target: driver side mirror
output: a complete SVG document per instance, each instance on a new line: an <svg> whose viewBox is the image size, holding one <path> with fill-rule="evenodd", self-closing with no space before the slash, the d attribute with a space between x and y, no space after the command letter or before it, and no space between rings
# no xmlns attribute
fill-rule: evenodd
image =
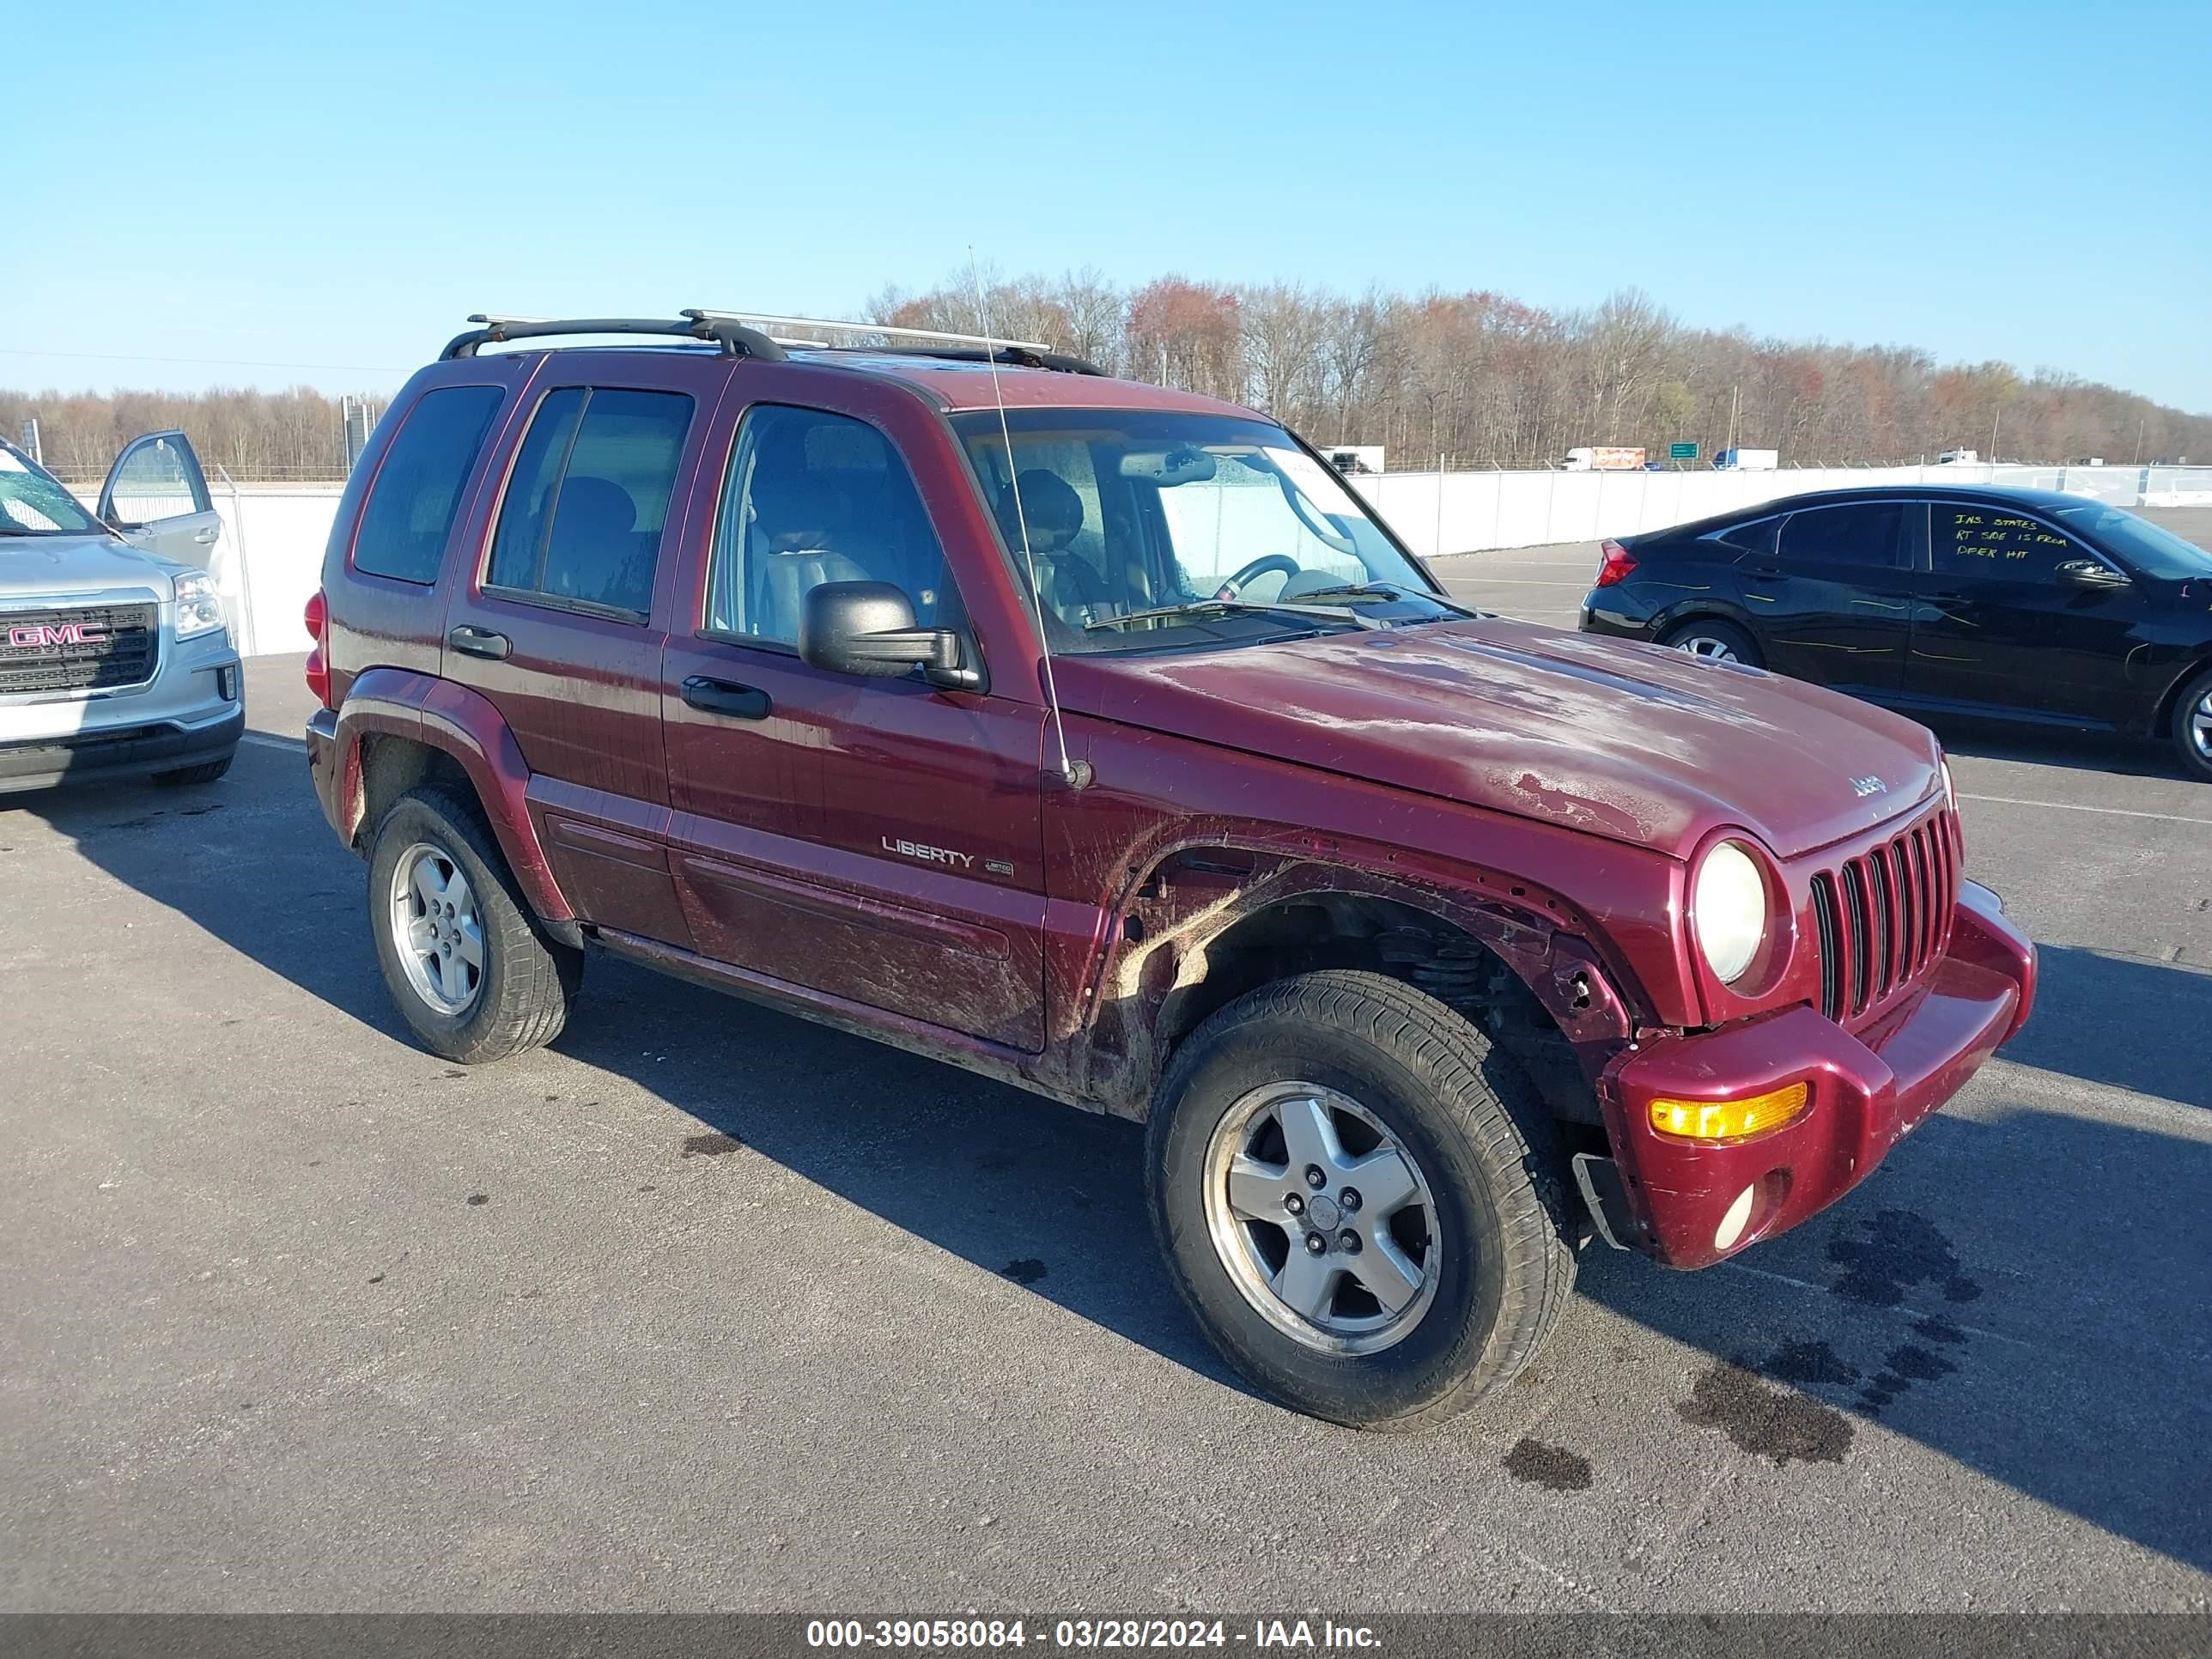
<svg viewBox="0 0 2212 1659"><path fill-rule="evenodd" d="M951 629L919 628L908 594L892 584L871 581L839 581L817 584L805 594L798 643L800 658L816 668L868 678L896 678L921 666L928 683L941 689L981 690L984 685L981 670L965 664L963 637Z"/></svg>
<svg viewBox="0 0 2212 1659"><path fill-rule="evenodd" d="M2128 576L2094 559L2076 559L2063 562L2056 566L2055 574L2063 583L2081 589L2096 591L2109 591L2130 586L2132 583Z"/></svg>

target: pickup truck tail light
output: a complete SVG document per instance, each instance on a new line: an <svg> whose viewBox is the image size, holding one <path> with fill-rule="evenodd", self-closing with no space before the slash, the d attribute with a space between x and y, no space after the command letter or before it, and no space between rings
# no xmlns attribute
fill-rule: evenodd
<svg viewBox="0 0 2212 1659"><path fill-rule="evenodd" d="M1628 550L1617 541L1606 539L1601 544L1602 562L1595 581L1595 586L1605 587L1617 584L1634 570L1637 562Z"/></svg>
<svg viewBox="0 0 2212 1659"><path fill-rule="evenodd" d="M328 658L328 617L326 598L319 588L308 599L302 617L306 629L314 642L305 664L305 681L322 708L331 708L331 684Z"/></svg>

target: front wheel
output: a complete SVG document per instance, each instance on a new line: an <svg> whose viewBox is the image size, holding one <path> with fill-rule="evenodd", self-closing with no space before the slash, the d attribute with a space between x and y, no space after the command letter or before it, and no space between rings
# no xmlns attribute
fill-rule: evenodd
<svg viewBox="0 0 2212 1659"><path fill-rule="evenodd" d="M2208 669L2184 688L2174 709L2173 735L2185 769L2201 781L2212 781L2212 669Z"/></svg>
<svg viewBox="0 0 2212 1659"><path fill-rule="evenodd" d="M1700 617L1684 623L1669 630L1659 642L1663 646L1710 660L1733 663L1755 668L1764 666L1762 653L1747 631L1720 619Z"/></svg>
<svg viewBox="0 0 2212 1659"><path fill-rule="evenodd" d="M1224 1357L1255 1386L1308 1413L1354 1426L1396 1431L1428 1426L1467 1407L1517 1374L1544 1340L1573 1286L1573 1211L1556 1132L1526 1073L1474 1026L1426 994L1377 974L1330 969L1266 986L1215 1013L1184 1043L1163 1084L1148 1131L1151 1213L1179 1292Z"/></svg>
<svg viewBox="0 0 2212 1659"><path fill-rule="evenodd" d="M561 1030L581 977L581 952L544 937L526 909L497 847L473 804L445 789L430 787L403 796L386 811L376 830L370 855L369 904L371 926L387 988L422 1046L445 1059L463 1064L483 1064L546 1043Z"/></svg>

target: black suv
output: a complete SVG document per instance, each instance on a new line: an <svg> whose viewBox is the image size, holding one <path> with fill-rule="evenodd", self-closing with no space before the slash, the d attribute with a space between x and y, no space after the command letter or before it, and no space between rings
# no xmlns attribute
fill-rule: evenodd
<svg viewBox="0 0 2212 1659"><path fill-rule="evenodd" d="M1956 713L2172 738L2191 775L2212 781L2212 554L2129 511L2057 492L1984 487L1902 486L1808 494L1658 532L1609 541L1580 623L1585 632L1651 641L1711 659L1770 669L1917 714Z"/></svg>

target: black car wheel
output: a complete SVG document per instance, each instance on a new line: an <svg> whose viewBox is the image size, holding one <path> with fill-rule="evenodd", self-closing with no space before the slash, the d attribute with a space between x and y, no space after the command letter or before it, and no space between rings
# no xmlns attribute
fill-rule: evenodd
<svg viewBox="0 0 2212 1659"><path fill-rule="evenodd" d="M2185 770L2200 780L2212 781L2212 669L2206 670L2185 687L2175 704L2172 733Z"/></svg>
<svg viewBox="0 0 2212 1659"><path fill-rule="evenodd" d="M1764 667L1763 657L1756 643L1745 630L1718 618L1699 617L1674 627L1660 640L1662 645L1711 660L1735 663L1752 667Z"/></svg>

